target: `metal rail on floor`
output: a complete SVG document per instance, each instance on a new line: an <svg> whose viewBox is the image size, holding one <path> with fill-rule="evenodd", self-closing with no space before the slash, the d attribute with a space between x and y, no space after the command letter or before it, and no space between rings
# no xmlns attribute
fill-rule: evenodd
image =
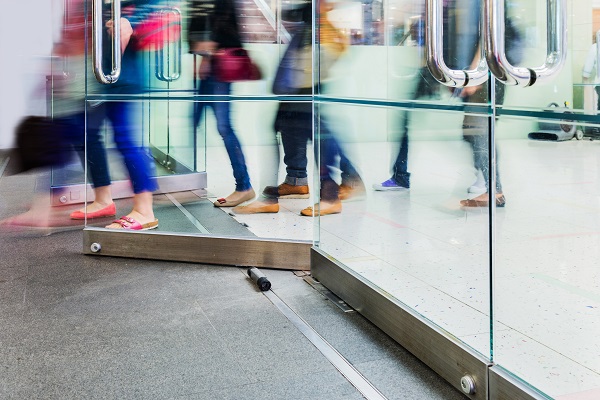
<svg viewBox="0 0 600 400"><path fill-rule="evenodd" d="M387 400L387 398L376 388L345 358L328 342L271 290L262 292L275 306L332 364L367 400Z"/></svg>

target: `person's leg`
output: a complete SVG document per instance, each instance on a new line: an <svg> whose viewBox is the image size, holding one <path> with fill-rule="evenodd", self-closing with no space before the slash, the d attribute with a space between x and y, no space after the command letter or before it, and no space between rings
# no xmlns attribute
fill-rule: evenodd
<svg viewBox="0 0 600 400"><path fill-rule="evenodd" d="M486 191L473 199L463 200L460 202L462 206L473 207L484 207L488 205L489 201L489 189L490 185L489 172L489 138L487 126L487 118L471 116L465 116L463 124L463 138L470 144L473 154L474 167L482 172L485 183ZM502 193L502 187L498 168L497 157L496 158L495 170L496 178L496 205L502 207L505 203L505 199Z"/></svg>
<svg viewBox="0 0 600 400"><path fill-rule="evenodd" d="M225 198L220 198L215 202L215 206L226 207L232 207L249 200L253 199L255 195L250 182L250 178L248 173L244 156L241 145L232 127L230 117L230 101L219 101L212 104L217 122L217 128L219 133L222 138L231 163L236 184L235 191ZM213 85L212 92L216 95L230 95L231 83L217 82L212 78L208 78L205 83Z"/></svg>
<svg viewBox="0 0 600 400"><path fill-rule="evenodd" d="M309 198L309 191L307 169L308 164L307 153L307 146L308 142L312 137L312 106L309 104L288 104L281 104L276 119L275 129L279 131L281 135L281 140L284 153L283 161L286 166L286 176L284 182L277 186L267 186L263 191L263 196L271 198Z"/></svg>
<svg viewBox="0 0 600 400"><path fill-rule="evenodd" d="M331 174L331 169L335 164L335 158L339 151L339 145L330 130L326 120L322 115L316 115L316 124L318 124L318 149L315 145L315 158L318 154L319 163L320 183L320 202L312 207L307 207L301 211L301 215L310 216L336 214L341 212L342 208L342 204L339 195L339 185L336 183Z"/></svg>
<svg viewBox="0 0 600 400"><path fill-rule="evenodd" d="M340 147L338 151L341 174L341 183L339 187L339 197L341 201L359 200L364 198L366 192L364 183L357 170L341 149Z"/></svg>
<svg viewBox="0 0 600 400"><path fill-rule="evenodd" d="M107 113L107 103L87 108L87 122L83 113L66 118L72 122L73 128L69 134L83 164L87 163L89 176L94 190L94 201L83 208L70 214L71 219L84 219L87 214L87 218L96 218L114 216L116 211L111 192L111 181L106 150L101 129Z"/></svg>
<svg viewBox="0 0 600 400"><path fill-rule="evenodd" d="M135 122L135 116L140 112L139 103L131 102L112 102L107 104L107 116L112 123L115 144L122 156L131 181L134 193L134 204L132 210L126 217L138 222L144 228L154 228L158 226L158 221L154 218L152 192L159 189L155 178L154 164L149 152L143 147L141 126ZM108 228L128 228L135 223L122 218L118 223L109 224Z"/></svg>
<svg viewBox="0 0 600 400"><path fill-rule="evenodd" d="M410 188L410 174L408 171L408 132L408 112L404 112L402 134L400 141L400 145L398 155L394 163L393 168L392 180L399 186L406 188Z"/></svg>
<svg viewBox="0 0 600 400"><path fill-rule="evenodd" d="M281 131L282 142L284 153L284 163L286 166L286 174L285 183L290 185L303 186L308 185L308 179L307 168L308 164L307 151L307 142L312 139L312 111L302 110L293 110L285 114L287 121Z"/></svg>
<svg viewBox="0 0 600 400"><path fill-rule="evenodd" d="M400 137L398 151L396 158L392 167L392 174L389 180L380 183L374 184L373 188L378 191L405 190L410 188L410 174L408 171L408 163L409 141L408 130L410 111L402 111L402 115L400 123ZM437 84L427 69L421 69L419 75L417 86L413 95L413 99L418 99L424 97L434 96Z"/></svg>
<svg viewBox="0 0 600 400"><path fill-rule="evenodd" d="M280 163L280 152L279 148L281 140L281 133L277 133L272 136L272 142L266 144L265 149L266 153L261 153L262 159L260 172L261 178L259 181L267 187L278 190L278 175ZM278 197L274 196L268 197L264 193L259 198L246 205L240 205L233 208L234 213L239 214L274 213L279 212L279 208Z"/></svg>

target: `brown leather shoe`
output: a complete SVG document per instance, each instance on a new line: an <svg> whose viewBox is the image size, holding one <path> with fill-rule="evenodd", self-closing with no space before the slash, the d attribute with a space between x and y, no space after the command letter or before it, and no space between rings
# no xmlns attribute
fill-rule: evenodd
<svg viewBox="0 0 600 400"><path fill-rule="evenodd" d="M364 199L366 191L364 185L362 182L359 184L349 185L342 183L339 187L339 199L342 201L356 201Z"/></svg>
<svg viewBox="0 0 600 400"><path fill-rule="evenodd" d="M233 208L233 212L236 214L245 214L268 213L279 213L279 203L269 203L258 200L244 206L238 206Z"/></svg>
<svg viewBox="0 0 600 400"><path fill-rule="evenodd" d="M314 207L310 207L310 206L306 208L301 211L301 215L306 216L321 216L325 215L341 213L342 209L342 204L339 200L332 203L330 202L326 202L322 201L314 205Z"/></svg>
<svg viewBox="0 0 600 400"><path fill-rule="evenodd" d="M472 199L461 200L460 205L464 207L489 207L489 196L487 192L483 194ZM499 193L500 194L496 194L496 207L504 207L506 203L506 199L505 199L504 195Z"/></svg>
<svg viewBox="0 0 600 400"><path fill-rule="evenodd" d="M276 187L274 186L267 186L263 191L264 197L277 198L302 199L309 198L309 189L308 185L292 185L285 183L283 183Z"/></svg>

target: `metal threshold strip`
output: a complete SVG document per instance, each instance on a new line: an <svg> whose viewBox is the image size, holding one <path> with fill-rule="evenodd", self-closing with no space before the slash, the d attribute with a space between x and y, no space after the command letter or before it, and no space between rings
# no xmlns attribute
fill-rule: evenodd
<svg viewBox="0 0 600 400"><path fill-rule="evenodd" d="M179 202L170 194L166 192L165 196L176 206L193 225L202 233L206 234L210 234L210 233L192 214Z"/></svg>
<svg viewBox="0 0 600 400"><path fill-rule="evenodd" d="M321 336L305 321L297 314L271 290L262 292L279 310L333 365L367 400L387 400L387 398L376 388L357 370L330 344Z"/></svg>

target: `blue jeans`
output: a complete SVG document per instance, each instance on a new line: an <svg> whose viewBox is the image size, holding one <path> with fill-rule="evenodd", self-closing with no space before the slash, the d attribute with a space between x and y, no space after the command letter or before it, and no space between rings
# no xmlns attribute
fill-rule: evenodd
<svg viewBox="0 0 600 400"><path fill-rule="evenodd" d="M114 141L118 150L121 154L131 181L134 193L151 192L158 189L155 177L154 163L148 151L143 147L142 140L143 131L140 124L135 121L135 116L139 114L140 104L133 102L105 102L95 107L89 107L87 111L87 121L84 112L67 117L63 120L72 127L69 133L70 140L79 154L83 162L87 162L89 175L94 188L111 185L111 181L105 146L104 146L101 129L104 120L108 119L111 123L114 134ZM87 161L84 151L87 142ZM87 133L85 128L87 122Z"/></svg>
<svg viewBox="0 0 600 400"><path fill-rule="evenodd" d="M279 106L274 129L281 133L281 138L284 154L283 160L286 167L286 176L285 183L293 185L308 185L307 170L307 145L308 141L312 140L312 104L298 103L288 103L282 102Z"/></svg>
<svg viewBox="0 0 600 400"><path fill-rule="evenodd" d="M230 117L230 102L227 100L213 102L199 101L194 104L193 122L195 130L198 127L202 114L206 107L212 107L217 121L217 130L222 138L231 163L236 184L235 191L245 191L251 189L250 178L247 169L243 152L239 141L232 127ZM229 95L231 92L231 83L216 81L212 76L200 81L197 94L202 95Z"/></svg>
<svg viewBox="0 0 600 400"><path fill-rule="evenodd" d="M400 126L400 132L401 136L398 154L392 168L392 175L391 179L397 184L403 187L410 188L410 174L408 171L408 157L409 145L408 128L410 112L404 110ZM419 99L425 97L432 97L437 95L439 86L429 71L427 67L422 67L419 72L419 80L414 94L413 99Z"/></svg>

